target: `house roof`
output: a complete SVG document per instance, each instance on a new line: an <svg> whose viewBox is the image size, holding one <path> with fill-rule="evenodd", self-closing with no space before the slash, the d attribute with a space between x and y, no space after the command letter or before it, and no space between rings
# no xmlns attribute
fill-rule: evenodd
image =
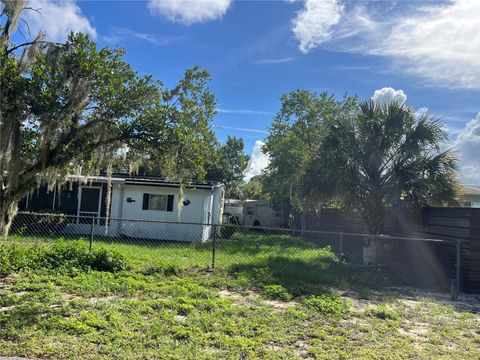
<svg viewBox="0 0 480 360"><path fill-rule="evenodd" d="M157 176L153 176L124 174L120 174L112 174L110 181L113 183L122 183L130 185L136 185L155 186L179 188L182 184L179 182L169 181ZM75 175L69 176L69 179L73 181L77 181L108 182L109 178L105 173L97 176L81 176ZM219 182L206 182L192 181L186 184L183 184L186 188L190 188L211 189L215 187L223 186L223 184Z"/></svg>
<svg viewBox="0 0 480 360"><path fill-rule="evenodd" d="M464 195L471 195L480 196L480 186L468 185L463 185L463 189Z"/></svg>

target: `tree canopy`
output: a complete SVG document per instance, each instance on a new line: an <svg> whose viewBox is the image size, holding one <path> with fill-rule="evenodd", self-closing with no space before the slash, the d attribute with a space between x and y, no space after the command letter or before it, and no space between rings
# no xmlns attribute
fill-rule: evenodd
<svg viewBox="0 0 480 360"><path fill-rule="evenodd" d="M23 44L14 44L11 38L25 2L6 1L2 13L5 23L0 29L0 179L0 230L8 231L8 224L15 213L18 200L36 187L40 181L48 179L51 185L65 180L65 175L74 172L86 173L111 167L110 161L120 148L128 148L133 160L154 159L163 176L184 180L205 175L205 164L211 152L214 137L210 124L215 112L215 99L206 86L210 75L197 67L186 70L185 75L172 90L150 76L140 76L123 58L125 50L108 48L97 49L96 43L83 34L70 34L65 44L46 42L41 35Z"/></svg>
<svg viewBox="0 0 480 360"><path fill-rule="evenodd" d="M383 234L386 215L406 207L439 206L455 203L458 187L455 176L456 160L449 150L444 149L448 137L439 121L427 114L418 115L413 109L395 102L381 106L371 100L361 103L354 117L334 118L325 123L325 132L317 153L310 166L310 184L323 192L339 199L344 206L362 210L369 234Z"/></svg>
<svg viewBox="0 0 480 360"><path fill-rule="evenodd" d="M269 130L265 148L271 160L262 179L263 190L267 192L276 206L293 213L313 212L325 205L362 210L368 231L372 234L383 233L386 216L401 214L404 207L414 207L455 204L458 187L455 177L456 159L446 148L448 137L439 121L427 114L418 114L407 105L394 103L382 106L378 105L372 100L360 103L353 97L346 96L340 101L327 93L318 94L305 90L298 90L283 95L281 109L276 116Z"/></svg>
<svg viewBox="0 0 480 360"><path fill-rule="evenodd" d="M291 211L301 213L317 208L323 195L321 192L312 193L310 184L306 184L310 162L316 156L325 128L325 122L335 118L342 118L351 116L356 107L356 97L345 96L342 100L337 100L331 95L326 92L319 94L306 90L297 90L284 94L281 98L281 109L276 115L270 127L264 150L270 155L270 161L263 178L263 188L269 195L273 203L287 212Z"/></svg>
<svg viewBox="0 0 480 360"><path fill-rule="evenodd" d="M237 197L239 189L243 182L243 178L249 165L250 157L244 153L244 144L243 139L229 136L228 137L224 145L218 145L213 156L207 165L207 171L206 178L211 180L220 181L224 183L226 187L228 197Z"/></svg>

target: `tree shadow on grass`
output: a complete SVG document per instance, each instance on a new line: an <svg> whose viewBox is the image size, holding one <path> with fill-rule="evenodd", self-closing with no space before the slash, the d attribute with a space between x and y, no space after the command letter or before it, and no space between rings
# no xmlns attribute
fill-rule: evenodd
<svg viewBox="0 0 480 360"><path fill-rule="evenodd" d="M228 269L233 276L245 276L258 286L273 284L283 285L293 296L318 295L327 292L331 288L346 289L360 292L371 290L376 290L387 284L387 276L381 269L341 263L333 257L320 256L307 259L295 258L283 256L273 256L266 258L262 258L255 262L233 265Z"/></svg>

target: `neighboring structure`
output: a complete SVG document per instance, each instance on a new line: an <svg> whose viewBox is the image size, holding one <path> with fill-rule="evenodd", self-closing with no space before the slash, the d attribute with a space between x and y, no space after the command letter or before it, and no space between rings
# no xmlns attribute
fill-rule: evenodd
<svg viewBox="0 0 480 360"><path fill-rule="evenodd" d="M225 201L224 216L229 218L232 216L236 217L240 225L249 226L254 226L257 220L261 227L281 227L283 224L283 212L273 209L267 201L262 199L257 200L247 199L249 200L227 199Z"/></svg>
<svg viewBox="0 0 480 360"><path fill-rule="evenodd" d="M183 186L183 197L180 184L163 180L157 177L114 175L111 179L111 196L108 226L104 226L107 213L108 178L104 176L73 177L59 189L48 192L46 184L20 203L20 210L34 212L50 210L75 217L73 222L66 227L65 232L79 234L89 234L91 230L91 220L84 217L93 217L95 221L95 232L114 237L120 236L138 238L183 241L206 241L210 236L212 224L220 224L222 219L224 195L224 185L217 183L193 183ZM178 227L178 222L190 223Z"/></svg>
<svg viewBox="0 0 480 360"><path fill-rule="evenodd" d="M465 201L464 205L465 207L476 208L480 208L480 186L464 185L463 188L464 197Z"/></svg>

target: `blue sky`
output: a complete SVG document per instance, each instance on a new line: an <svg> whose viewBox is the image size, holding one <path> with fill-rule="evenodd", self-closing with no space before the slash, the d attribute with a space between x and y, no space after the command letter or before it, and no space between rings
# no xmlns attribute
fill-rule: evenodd
<svg viewBox="0 0 480 360"><path fill-rule="evenodd" d="M416 108L428 108L429 112L442 118L462 159L462 177L468 183L480 183L480 115L480 76L480 1L472 0L444 1L384 1L372 2L328 0L272 1L191 0L147 1L58 1L31 0L31 5L42 9L44 13L29 15L34 23L33 30L44 30L52 39L61 40L70 29L88 32L95 38L100 46L117 45L127 49L126 59L141 73L149 73L171 86L180 78L185 68L198 65L207 69L212 77L210 87L217 97L218 114L214 121L215 132L221 141L229 134L245 138L246 152L251 153L257 141L265 138L267 128L280 105L279 98L283 93L299 88L330 92L340 97L346 92L365 98L372 96L375 90L390 87L405 94L407 103ZM257 152L254 158L254 171L259 170L267 161ZM385 94L397 94L392 90Z"/></svg>

